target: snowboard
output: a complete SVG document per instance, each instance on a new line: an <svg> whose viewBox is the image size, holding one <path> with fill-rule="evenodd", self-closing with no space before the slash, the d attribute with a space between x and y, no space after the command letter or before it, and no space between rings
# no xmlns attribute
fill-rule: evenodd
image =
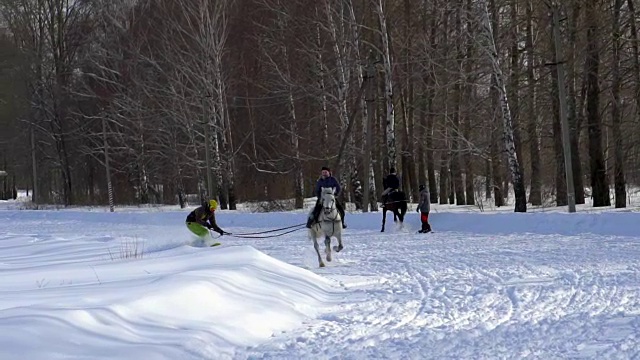
<svg viewBox="0 0 640 360"><path fill-rule="evenodd" d="M205 244L195 242L197 243L192 243L186 244L193 247L196 247L203 248L208 247L216 247L222 245L220 242L216 242L210 245Z"/></svg>

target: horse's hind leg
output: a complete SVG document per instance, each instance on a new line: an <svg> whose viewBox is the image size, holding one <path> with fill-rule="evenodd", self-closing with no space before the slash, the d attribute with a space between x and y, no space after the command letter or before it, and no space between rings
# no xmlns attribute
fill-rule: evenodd
<svg viewBox="0 0 640 360"><path fill-rule="evenodd" d="M315 236L313 236L314 246L314 248L317 254L319 263L319 267L325 267L325 265L320 254L319 245Z"/></svg>
<svg viewBox="0 0 640 360"><path fill-rule="evenodd" d="M332 262L331 245L331 239L329 236L325 236L325 246L326 260L330 262L331 260Z"/></svg>
<svg viewBox="0 0 640 360"><path fill-rule="evenodd" d="M382 226L381 232L384 232L385 228L386 218L386 213L387 211L385 207L383 207L383 211Z"/></svg>

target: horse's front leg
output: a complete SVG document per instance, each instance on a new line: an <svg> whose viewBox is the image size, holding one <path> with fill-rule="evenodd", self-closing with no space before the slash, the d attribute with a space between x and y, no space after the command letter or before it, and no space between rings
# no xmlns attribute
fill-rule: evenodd
<svg viewBox="0 0 640 360"><path fill-rule="evenodd" d="M333 250L337 252L339 252L343 249L343 245L341 237L341 233L335 234L338 241L338 245L333 247Z"/></svg>
<svg viewBox="0 0 640 360"><path fill-rule="evenodd" d="M331 245L331 239L329 236L325 236L325 246L326 260L330 262L331 260L332 262Z"/></svg>
<svg viewBox="0 0 640 360"><path fill-rule="evenodd" d="M385 228L386 218L386 212L387 212L386 208L383 207L383 211L382 226L381 232L384 232Z"/></svg>
<svg viewBox="0 0 640 360"><path fill-rule="evenodd" d="M319 267L325 267L325 265L320 254L319 245L316 237L314 236L313 235L314 247L314 248L317 254L319 263Z"/></svg>

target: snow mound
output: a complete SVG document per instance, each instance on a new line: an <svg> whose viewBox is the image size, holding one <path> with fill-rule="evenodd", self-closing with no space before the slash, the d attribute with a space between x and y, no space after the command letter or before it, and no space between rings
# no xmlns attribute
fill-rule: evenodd
<svg viewBox="0 0 640 360"><path fill-rule="evenodd" d="M254 346L279 333L299 327L305 320L314 318L340 299L343 292L335 283L311 272L277 260L249 246L195 249L186 246L166 251L172 254L133 260L108 261L92 266L94 273L85 263L60 267L55 264L11 270L0 282L0 358L56 359L68 357L102 359L171 359L232 358L238 348ZM12 296L12 285L25 278L35 278L32 289L21 289Z"/></svg>

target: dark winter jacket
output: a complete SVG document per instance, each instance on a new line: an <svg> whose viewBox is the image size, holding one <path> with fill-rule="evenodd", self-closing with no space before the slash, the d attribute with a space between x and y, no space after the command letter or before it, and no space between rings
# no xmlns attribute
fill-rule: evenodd
<svg viewBox="0 0 640 360"><path fill-rule="evenodd" d="M419 199L418 210L423 213L429 213L430 211L430 194L427 188L423 189L425 190L420 191Z"/></svg>
<svg viewBox="0 0 640 360"><path fill-rule="evenodd" d="M321 196L321 192L323 187L328 188L335 188L335 194L336 198L340 193L341 189L339 182L332 176L327 177L325 178L321 176L317 181L316 184L315 190L315 194L319 199Z"/></svg>
<svg viewBox="0 0 640 360"><path fill-rule="evenodd" d="M394 189L396 190L400 188L400 181L399 177L395 174L388 174L384 180L383 178L383 188L385 189L389 188Z"/></svg>
<svg viewBox="0 0 640 360"><path fill-rule="evenodd" d="M200 206L194 210L186 217L186 223L195 222L203 226L213 230L219 233L225 232L217 225L214 212L211 211L208 206Z"/></svg>

